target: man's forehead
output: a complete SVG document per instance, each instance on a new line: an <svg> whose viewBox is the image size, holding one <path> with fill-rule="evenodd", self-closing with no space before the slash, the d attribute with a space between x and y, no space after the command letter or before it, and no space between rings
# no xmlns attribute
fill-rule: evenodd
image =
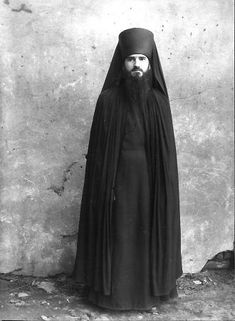
<svg viewBox="0 0 235 321"><path fill-rule="evenodd" d="M146 57L146 58L148 57L142 54L132 54L127 57Z"/></svg>

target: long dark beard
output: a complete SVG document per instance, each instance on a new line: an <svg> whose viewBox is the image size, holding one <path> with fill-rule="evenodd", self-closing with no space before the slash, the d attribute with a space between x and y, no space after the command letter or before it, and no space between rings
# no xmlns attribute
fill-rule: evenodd
<svg viewBox="0 0 235 321"><path fill-rule="evenodd" d="M142 77L133 77L129 71L123 70L122 77L122 81L124 89L125 94L127 98L131 104L135 104L141 105L146 103L147 94L149 90L152 86L152 73L151 69L144 73Z"/></svg>
<svg viewBox="0 0 235 321"><path fill-rule="evenodd" d="M121 84L123 91L126 102L127 101L130 112L135 119L137 125L143 126L143 119L145 119L145 110L147 103L148 92L152 87L152 73L151 69L144 73L142 77L133 77L130 73L125 70L122 71Z"/></svg>

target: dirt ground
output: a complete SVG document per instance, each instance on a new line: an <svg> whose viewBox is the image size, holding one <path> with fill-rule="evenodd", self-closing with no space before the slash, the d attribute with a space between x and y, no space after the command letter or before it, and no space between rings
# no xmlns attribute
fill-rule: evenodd
<svg viewBox="0 0 235 321"><path fill-rule="evenodd" d="M61 275L51 278L38 278L18 276L10 274L0 274L0 320L23 320L66 321L128 321L145 320L150 321L157 320L174 321L188 320L192 321L199 320L235 320L234 270L221 270L219 271L206 271L195 274L185 274L179 279L177 284L179 297L169 302L162 303L151 311L147 312L136 312L131 311L123 312L116 312L99 308L87 302L85 297L84 288L74 283L72 279L65 275Z"/></svg>

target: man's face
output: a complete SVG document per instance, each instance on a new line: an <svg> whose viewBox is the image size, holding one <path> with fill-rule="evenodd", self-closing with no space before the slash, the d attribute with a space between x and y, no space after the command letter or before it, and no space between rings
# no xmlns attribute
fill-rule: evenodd
<svg viewBox="0 0 235 321"><path fill-rule="evenodd" d="M128 73L133 77L139 78L143 76L146 71L150 69L149 59L144 55L142 54L133 54L125 58L124 65L125 68Z"/></svg>

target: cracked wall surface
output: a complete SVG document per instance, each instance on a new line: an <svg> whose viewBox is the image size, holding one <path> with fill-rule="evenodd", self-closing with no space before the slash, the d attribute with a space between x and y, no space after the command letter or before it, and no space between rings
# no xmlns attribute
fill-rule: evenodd
<svg viewBox="0 0 235 321"><path fill-rule="evenodd" d="M76 239L89 133L96 100L102 86L120 32L124 29L138 26L151 29L154 33L170 96L177 146L180 186L183 272L195 272L200 270L209 258L222 251L231 249L233 240L233 193L232 189L233 145L232 111L233 107L233 0L196 0L192 2L185 0L136 0L113 0L111 6L108 0L55 1L49 0L28 1L6 0L0 2L0 49L1 55L0 70L1 92L0 104L1 110L1 202L0 225L0 272L14 271L21 274L46 275L72 271L76 249Z"/></svg>

